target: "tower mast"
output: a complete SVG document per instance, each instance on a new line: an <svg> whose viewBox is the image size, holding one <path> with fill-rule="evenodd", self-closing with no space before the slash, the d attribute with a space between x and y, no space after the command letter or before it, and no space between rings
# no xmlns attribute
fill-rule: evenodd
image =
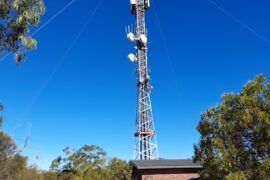
<svg viewBox="0 0 270 180"><path fill-rule="evenodd" d="M152 87L149 82L150 79L147 59L147 55L148 51L147 46L147 32L145 22L145 14L146 10L150 7L150 0L130 0L131 12L136 18L136 29L134 33L130 29L127 35L128 39L136 44L136 54L129 54L128 58L132 62L138 63L137 64L137 103L136 126L136 130L134 134L135 138L134 153L134 158L137 160L144 160L159 159L158 146L156 140L156 134L153 117L152 110L150 94L152 89Z"/></svg>

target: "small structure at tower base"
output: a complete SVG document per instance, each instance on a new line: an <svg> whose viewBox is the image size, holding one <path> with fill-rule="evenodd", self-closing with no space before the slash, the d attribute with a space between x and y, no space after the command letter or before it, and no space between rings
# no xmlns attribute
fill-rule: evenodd
<svg viewBox="0 0 270 180"><path fill-rule="evenodd" d="M202 167L200 163L193 163L193 161L189 159L184 159L186 160L139 160L129 161L132 166L132 180L194 180L199 178L199 173L202 169Z"/></svg>

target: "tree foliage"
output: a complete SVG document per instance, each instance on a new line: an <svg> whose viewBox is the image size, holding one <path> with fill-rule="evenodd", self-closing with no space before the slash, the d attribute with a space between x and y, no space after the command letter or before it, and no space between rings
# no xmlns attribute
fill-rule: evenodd
<svg viewBox="0 0 270 180"><path fill-rule="evenodd" d="M116 158L108 159L106 152L101 148L97 146L93 145L86 145L78 150L72 150L68 147L63 150L65 156L63 157L60 156L53 160L51 164L50 171L40 171L35 165L29 166L27 164L27 158L21 155L20 154L15 144L10 136L3 132L2 128L3 118L0 114L0 180L60 180L83 180L87 179L100 180L131 180L131 168L129 164L125 161ZM0 111L3 110L3 107L0 103Z"/></svg>
<svg viewBox="0 0 270 180"><path fill-rule="evenodd" d="M57 177L55 173L39 171L35 166L27 166L27 158L23 156L18 152L21 152L17 149L16 145L10 136L4 132L2 128L3 122L3 118L0 113L0 180L56 180ZM2 104L0 104L0 110L1 112L4 108Z"/></svg>
<svg viewBox="0 0 270 180"><path fill-rule="evenodd" d="M40 20L41 15L45 12L45 8L43 0L0 0L0 54L5 51L15 54L16 63L20 63L25 55L26 51L31 49L35 47L37 43L35 39L33 39L29 33L31 27L36 27Z"/></svg>
<svg viewBox="0 0 270 180"><path fill-rule="evenodd" d="M113 180L129 180L131 176L131 167L126 161L115 158L112 158L109 162L107 168L110 173L110 179Z"/></svg>
<svg viewBox="0 0 270 180"><path fill-rule="evenodd" d="M61 179L84 180L84 179L107 180L129 180L131 176L131 169L129 164L125 161L120 160L116 158L111 159L107 158L106 153L103 149L97 146L93 145L89 146L90 145L86 145L79 149L80 150L73 151L68 147L63 150L65 157L60 156L54 160L52 162L50 169L54 172L58 172L58 178Z"/></svg>
<svg viewBox="0 0 270 180"><path fill-rule="evenodd" d="M222 96L222 102L215 107L207 109L202 115L199 123L197 129L201 135L198 145L194 145L195 154L193 159L196 161L201 161L203 165L202 177L210 177L210 179L237 179L241 180L250 179L269 179L270 175L270 84L263 75L259 75L252 81L248 82L238 94L234 93L229 93Z"/></svg>
<svg viewBox="0 0 270 180"><path fill-rule="evenodd" d="M20 169L26 166L26 158L17 153L17 149L16 146L11 137L4 133L2 129L3 118L0 114L0 179L15 179L16 176ZM0 104L0 111L3 110L3 105Z"/></svg>

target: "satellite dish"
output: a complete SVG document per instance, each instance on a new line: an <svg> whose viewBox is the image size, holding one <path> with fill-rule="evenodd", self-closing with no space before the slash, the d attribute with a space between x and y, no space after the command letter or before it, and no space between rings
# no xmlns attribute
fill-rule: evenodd
<svg viewBox="0 0 270 180"><path fill-rule="evenodd" d="M140 41L144 44L148 43L147 42L147 38L146 35L142 34L141 36L140 34Z"/></svg>
<svg viewBox="0 0 270 180"><path fill-rule="evenodd" d="M128 58L130 62L136 62L137 61L137 57L133 54L132 53L128 55Z"/></svg>
<svg viewBox="0 0 270 180"><path fill-rule="evenodd" d="M130 4L132 5L136 5L136 0L130 0Z"/></svg>
<svg viewBox="0 0 270 180"><path fill-rule="evenodd" d="M135 35L131 32L127 34L127 37L129 41L134 42L135 40Z"/></svg>

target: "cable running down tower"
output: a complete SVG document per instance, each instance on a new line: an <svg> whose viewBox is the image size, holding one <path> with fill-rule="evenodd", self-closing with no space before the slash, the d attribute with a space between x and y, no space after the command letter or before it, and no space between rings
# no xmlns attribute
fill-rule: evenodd
<svg viewBox="0 0 270 180"><path fill-rule="evenodd" d="M137 105L136 126L136 130L134 134L135 138L134 153L134 159L139 160L150 160L159 158L158 150L158 146L156 140L156 133L155 129L150 96L151 91L152 87L149 83L150 78L148 66L147 61L147 51L148 53L147 44L147 32L145 22L145 14L146 10L150 7L150 0L130 0L130 4L131 12L136 18L136 29L134 33L129 27L127 34L127 38L132 42L136 43L136 54L129 54L128 59L132 62L137 63L137 94Z"/></svg>

